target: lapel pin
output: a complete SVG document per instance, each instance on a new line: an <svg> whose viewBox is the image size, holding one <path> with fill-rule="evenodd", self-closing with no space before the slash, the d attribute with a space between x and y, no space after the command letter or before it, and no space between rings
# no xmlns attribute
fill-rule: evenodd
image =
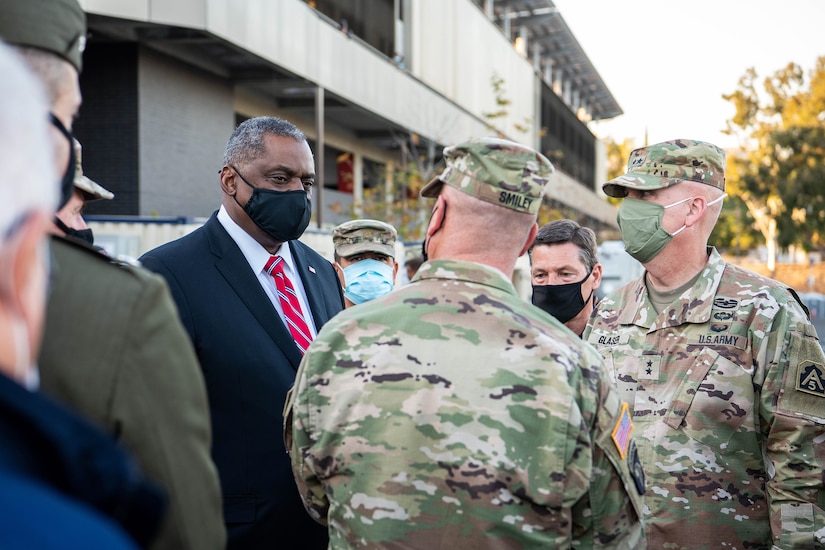
<svg viewBox="0 0 825 550"><path fill-rule="evenodd" d="M315 274L316 272L315 268L312 266L308 266L308 270L312 273Z"/></svg>

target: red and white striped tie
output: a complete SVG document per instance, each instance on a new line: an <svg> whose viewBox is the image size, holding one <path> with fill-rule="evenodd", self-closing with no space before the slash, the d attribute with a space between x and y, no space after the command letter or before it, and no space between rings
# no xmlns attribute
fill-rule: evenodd
<svg viewBox="0 0 825 550"><path fill-rule="evenodd" d="M274 279L277 289L280 302L288 328L303 356L312 339L311 333L301 309L300 303L291 282L284 272L284 265L283 258L279 256L271 256L265 266L265 271Z"/></svg>

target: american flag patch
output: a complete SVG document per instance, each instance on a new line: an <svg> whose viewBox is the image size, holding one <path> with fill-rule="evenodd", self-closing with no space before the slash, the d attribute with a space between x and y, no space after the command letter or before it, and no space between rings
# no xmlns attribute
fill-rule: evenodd
<svg viewBox="0 0 825 550"><path fill-rule="evenodd" d="M630 442L630 438L633 427L627 403L623 403L619 417L619 418L612 432L612 438L616 446L620 453L621 458L624 459L627 453Z"/></svg>

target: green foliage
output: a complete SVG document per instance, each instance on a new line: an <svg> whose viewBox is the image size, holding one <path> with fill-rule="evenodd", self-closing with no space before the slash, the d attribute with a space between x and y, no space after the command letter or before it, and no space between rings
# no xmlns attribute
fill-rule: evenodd
<svg viewBox="0 0 825 550"><path fill-rule="evenodd" d="M779 247L799 246L807 251L822 248L825 231L825 56L819 58L807 77L802 68L792 62L764 80L760 91L756 72L750 68L740 79L736 91L723 97L734 105L736 112L727 125L727 133L738 137L742 145L741 152L728 159L728 192L734 200L729 200L726 210L736 212L735 200L745 204L753 222L766 240L774 238ZM739 205L739 227L734 219L723 222L731 227L719 227L719 239L731 238L734 248L752 247L759 242L747 236L748 217L743 216Z"/></svg>
<svg viewBox="0 0 825 550"><path fill-rule="evenodd" d="M632 151L636 148L635 144L632 138L626 138L619 143L612 138L608 137L605 141L607 160L607 179L611 180L625 173L626 171L628 160ZM617 198L609 197L606 199L612 204L616 205L622 200Z"/></svg>
<svg viewBox="0 0 825 550"><path fill-rule="evenodd" d="M365 218L377 219L393 225L396 229L400 239L406 242L423 241L429 214L428 204L433 201L419 197L420 191L435 173L435 150L433 146L424 151L418 151L419 136L411 135L404 138L398 137L404 162L394 169L392 183L389 187L381 185L363 190L363 200L354 200L352 205L346 208L339 203L329 207L335 212L344 214L352 219Z"/></svg>
<svg viewBox="0 0 825 550"><path fill-rule="evenodd" d="M496 72L494 72L491 78L491 85L493 90L495 105L495 110L488 112L482 112L482 116L488 120L488 129L496 133L499 137L506 138L506 136L493 124L499 120L503 121L507 119L512 101L508 98L505 87L505 79ZM529 118L525 118L522 122L515 122L513 125L514 129L520 133L527 134L531 131L532 126L532 122ZM542 128L539 133L542 137L546 132L546 128Z"/></svg>

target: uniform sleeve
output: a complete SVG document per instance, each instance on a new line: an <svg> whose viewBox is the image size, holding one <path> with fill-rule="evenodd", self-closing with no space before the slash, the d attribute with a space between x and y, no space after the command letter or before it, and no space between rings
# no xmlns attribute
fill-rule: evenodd
<svg viewBox="0 0 825 550"><path fill-rule="evenodd" d="M323 486L313 467L310 455L310 449L314 442L311 432L310 406L306 371L310 360L317 359L311 346L300 365L296 377L295 385L291 388L287 396L284 412L284 438L287 451L290 455L293 473L300 496L309 515L317 522L327 526L329 503Z"/></svg>
<svg viewBox="0 0 825 550"><path fill-rule="evenodd" d="M774 546L782 548L825 548L825 492L822 487L825 467L825 359L814 329L798 306L792 302L779 310L771 331L764 339L757 359L766 366L766 375L760 397L762 428L766 443L767 490L769 501Z"/></svg>
<svg viewBox="0 0 825 550"><path fill-rule="evenodd" d="M607 378L599 361L598 374L598 405L593 431L593 473L589 494L593 525L593 547L638 549L646 547L641 520L641 496L645 489L645 480L635 443L632 437L632 419L627 405L621 402L615 389Z"/></svg>
<svg viewBox="0 0 825 550"><path fill-rule="evenodd" d="M178 318L176 309L166 285L160 277L152 275L144 278L140 297L135 300L123 353L123 366L117 377L112 407L115 430L120 432L123 443L132 450L146 473L165 487L169 494L169 513L159 539L152 548L209 549L225 548L226 539L218 475L210 454L211 429L205 383L192 345Z"/></svg>

